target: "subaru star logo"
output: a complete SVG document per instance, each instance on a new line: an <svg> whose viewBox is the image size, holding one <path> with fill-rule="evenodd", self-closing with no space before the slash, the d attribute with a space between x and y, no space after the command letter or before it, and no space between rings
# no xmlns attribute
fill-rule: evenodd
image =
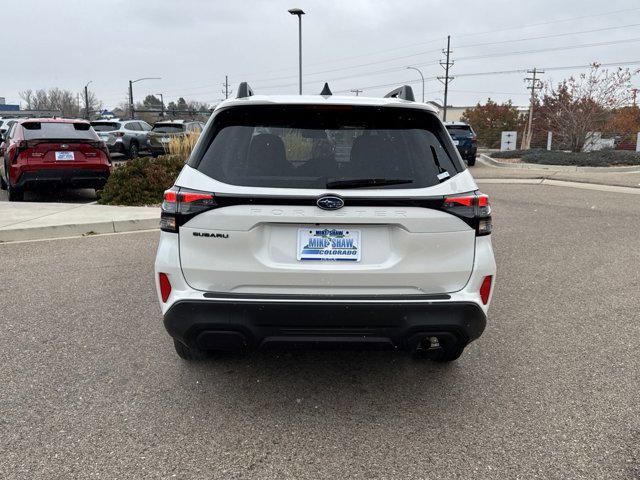
<svg viewBox="0 0 640 480"><path fill-rule="evenodd" d="M334 210L342 208L344 205L344 200L337 196L323 196L318 199L316 203L318 207L324 210Z"/></svg>

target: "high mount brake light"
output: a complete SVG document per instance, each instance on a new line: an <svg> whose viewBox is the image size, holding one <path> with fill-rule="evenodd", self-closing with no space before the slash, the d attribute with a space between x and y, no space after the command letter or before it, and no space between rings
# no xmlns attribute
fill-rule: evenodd
<svg viewBox="0 0 640 480"><path fill-rule="evenodd" d="M442 209L460 218L476 230L476 236L490 235L492 229L491 210L488 196L479 192L475 193L444 197Z"/></svg>
<svg viewBox="0 0 640 480"><path fill-rule="evenodd" d="M211 193L195 191L177 187L174 187L164 192L161 210L161 220L160 222L161 230L171 232L177 232L180 226L197 214L217 207L214 195Z"/></svg>

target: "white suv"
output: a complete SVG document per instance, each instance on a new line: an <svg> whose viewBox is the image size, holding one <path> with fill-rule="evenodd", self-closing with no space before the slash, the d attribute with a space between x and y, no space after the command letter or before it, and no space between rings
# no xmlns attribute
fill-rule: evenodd
<svg viewBox="0 0 640 480"><path fill-rule="evenodd" d="M164 193L160 239L155 266L157 290L166 328L174 340L176 351L184 359L200 359L217 350L244 350L280 344L360 345L403 349L440 362L457 359L467 344L482 335L495 281L496 268L491 243L491 221L488 197L479 191L433 107L414 102L410 87L402 87L381 98L331 96L327 86L320 96L254 96L247 84L241 84L237 98L218 104L173 188Z"/></svg>

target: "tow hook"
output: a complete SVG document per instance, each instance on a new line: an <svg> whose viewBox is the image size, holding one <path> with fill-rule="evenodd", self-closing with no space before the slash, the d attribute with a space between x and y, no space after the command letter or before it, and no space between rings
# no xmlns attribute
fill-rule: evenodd
<svg viewBox="0 0 640 480"><path fill-rule="evenodd" d="M430 337L426 337L424 342L425 344L426 350L436 350L440 348L441 347L438 338L434 336Z"/></svg>

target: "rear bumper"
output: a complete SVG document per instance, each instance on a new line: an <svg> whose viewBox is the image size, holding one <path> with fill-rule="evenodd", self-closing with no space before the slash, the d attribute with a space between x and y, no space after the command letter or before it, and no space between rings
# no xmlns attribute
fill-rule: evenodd
<svg viewBox="0 0 640 480"><path fill-rule="evenodd" d="M465 159L475 157L477 153L477 146L457 146L458 150L461 156Z"/></svg>
<svg viewBox="0 0 640 480"><path fill-rule="evenodd" d="M149 145L148 150L154 155L162 155L166 154L166 149L162 146L153 145Z"/></svg>
<svg viewBox="0 0 640 480"><path fill-rule="evenodd" d="M251 349L279 344L350 344L409 350L415 350L422 339L427 336L453 336L460 346L465 346L482 334L486 325L486 314L478 304L471 302L416 300L404 298L380 300L368 299L326 299L318 297L247 297L233 296L229 298L214 298L203 300L184 300L174 303L164 314L164 325L171 336L184 344L205 349Z"/></svg>
<svg viewBox="0 0 640 480"><path fill-rule="evenodd" d="M31 189L42 188L48 186L66 186L76 188L102 188L105 184L110 174L109 169L43 169L39 170L22 172L15 186L18 188Z"/></svg>

